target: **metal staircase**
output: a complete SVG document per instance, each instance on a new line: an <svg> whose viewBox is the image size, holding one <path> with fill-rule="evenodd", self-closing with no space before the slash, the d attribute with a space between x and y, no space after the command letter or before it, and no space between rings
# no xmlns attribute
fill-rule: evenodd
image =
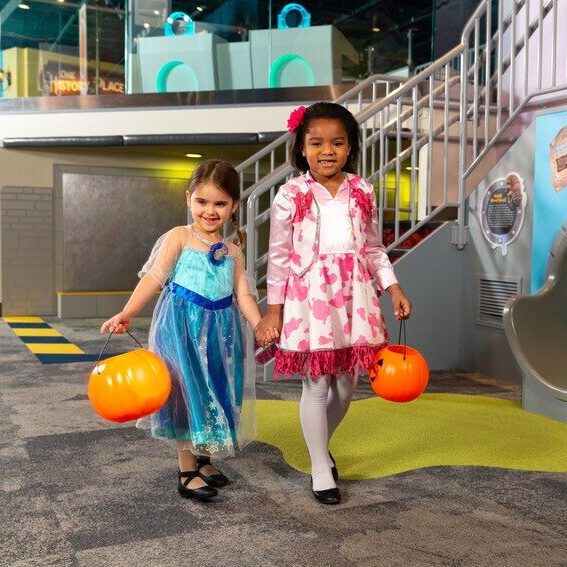
<svg viewBox="0 0 567 567"><path fill-rule="evenodd" d="M457 207L457 218L453 232L453 243L461 249L467 243L465 200L474 187L473 173L496 145L510 135L520 116L531 108L554 102L553 95L567 88L567 70L558 66L560 50L566 51L557 41L558 14L565 11L567 0L483 0L465 26L459 45L409 79L378 75L370 77L335 101L351 110L360 125L362 141L359 173L375 186L381 237L386 223L390 223L395 236L387 251L399 247L417 231L451 207ZM278 187L294 173L288 159L287 144L292 135L285 134L237 167L241 177L242 202L240 222L247 235L247 271L260 288L265 283L266 273L270 207Z"/></svg>

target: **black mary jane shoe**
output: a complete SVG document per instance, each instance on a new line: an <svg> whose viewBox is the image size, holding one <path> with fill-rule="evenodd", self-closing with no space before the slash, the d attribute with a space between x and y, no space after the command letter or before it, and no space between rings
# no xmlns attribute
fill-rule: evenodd
<svg viewBox="0 0 567 567"><path fill-rule="evenodd" d="M339 479L339 475L335 460L329 450L329 456L332 462L331 472L334 480L336 483Z"/></svg>
<svg viewBox="0 0 567 567"><path fill-rule="evenodd" d="M311 490L316 500L323 504L328 505L335 505L340 504L341 500L341 495L339 490L337 487L329 489L318 491L314 490L312 482L311 480Z"/></svg>
<svg viewBox="0 0 567 567"><path fill-rule="evenodd" d="M196 461L197 463L197 472L199 477L203 480L209 485L213 487L221 487L226 485L229 483L229 479L220 471L211 475L207 475L201 472L201 468L207 465L211 465L210 457L197 457Z"/></svg>
<svg viewBox="0 0 567 567"><path fill-rule="evenodd" d="M218 491L214 488L210 486L204 486L193 489L187 487L188 483L195 478L200 477L197 471L186 471L184 472L178 471L178 491L180 495L185 498L194 499L203 502L205 502L218 495ZM185 478L184 482L181 478Z"/></svg>

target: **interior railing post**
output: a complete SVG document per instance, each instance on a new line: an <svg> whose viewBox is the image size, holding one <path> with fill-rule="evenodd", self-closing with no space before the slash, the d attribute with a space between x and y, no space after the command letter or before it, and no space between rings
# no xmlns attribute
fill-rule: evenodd
<svg viewBox="0 0 567 567"><path fill-rule="evenodd" d="M492 36L491 29L492 25L491 10L491 0L486 0L487 12L486 11L485 46L485 82L485 91L484 102L485 106L484 119L484 147L488 143L489 137L490 116L491 98L491 70Z"/></svg>
<svg viewBox="0 0 567 567"><path fill-rule="evenodd" d="M461 235L464 230L465 223L464 210L464 180L467 137L467 109L468 69L467 65L468 61L468 38L462 37L466 47L461 54L460 59L460 107L459 112L460 122L459 145L458 176L457 198L459 205L457 213L457 235L454 239L454 243L459 249L463 247Z"/></svg>
<svg viewBox="0 0 567 567"><path fill-rule="evenodd" d="M401 148L401 131L402 125L400 117L402 113L401 98L398 98L396 105L396 156L395 160L396 164L395 171L395 196L394 233L395 235L394 240L399 239L400 207L400 188L401 166L400 160Z"/></svg>
<svg viewBox="0 0 567 567"><path fill-rule="evenodd" d="M476 156L478 151L478 107L479 85L479 63L480 59L479 54L479 40L480 18L475 21L474 33L473 80L473 99L472 103L473 107L473 126L472 124L473 132L473 160Z"/></svg>
<svg viewBox="0 0 567 567"><path fill-rule="evenodd" d="M539 34L538 32L537 67L537 89L541 91L542 85L542 74L543 40L543 32L544 34L543 25L543 2L540 1L538 13L538 23L537 23Z"/></svg>
<svg viewBox="0 0 567 567"><path fill-rule="evenodd" d="M509 101L509 109L508 114L511 115L515 108L515 81L516 59L516 1L512 0L511 25L511 38L510 61L510 85L509 90L510 94Z"/></svg>
<svg viewBox="0 0 567 567"><path fill-rule="evenodd" d="M551 65L552 67L551 84L554 88L557 84L557 75L556 71L557 59L557 0L552 0L552 24L551 47Z"/></svg>
<svg viewBox="0 0 567 567"><path fill-rule="evenodd" d="M382 172L385 164L386 150L386 145L384 129L384 109L379 111L379 170ZM379 229L379 237L382 242L383 236L383 217L385 197L385 189L384 174L381 173L378 178L379 191L378 198Z"/></svg>
<svg viewBox="0 0 567 567"><path fill-rule="evenodd" d="M502 67L503 53L502 49L503 45L503 9L502 2L498 1L498 19L497 42L497 51L495 59L495 64L497 68L496 97L497 114L496 119L496 131L499 132L500 130L502 118Z"/></svg>
<svg viewBox="0 0 567 567"><path fill-rule="evenodd" d="M444 126L443 153L444 157L443 162L443 204L447 203L448 166L448 147L449 125L449 89L450 67L447 63L445 70L444 100Z"/></svg>
<svg viewBox="0 0 567 567"><path fill-rule="evenodd" d="M411 227L415 224L416 217L415 202L417 193L416 188L418 160L417 149L417 138L419 126L418 121L418 116L419 112L418 107L418 98L417 85L412 90L412 130L411 145L410 178L410 213Z"/></svg>

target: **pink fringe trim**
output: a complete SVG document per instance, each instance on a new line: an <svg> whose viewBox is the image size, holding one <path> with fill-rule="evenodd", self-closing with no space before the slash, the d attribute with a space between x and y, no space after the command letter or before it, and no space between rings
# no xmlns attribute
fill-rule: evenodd
<svg viewBox="0 0 567 567"><path fill-rule="evenodd" d="M340 349L304 352L284 350L276 351L274 373L276 378L281 374L288 377L292 375L308 376L316 378L326 375L346 372L352 374L357 370L365 373L371 368L376 353L388 343L377 345L352 346Z"/></svg>

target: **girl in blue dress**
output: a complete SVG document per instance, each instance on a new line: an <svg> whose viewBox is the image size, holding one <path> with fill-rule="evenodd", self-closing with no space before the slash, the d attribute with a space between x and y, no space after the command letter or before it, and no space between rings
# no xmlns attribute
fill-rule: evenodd
<svg viewBox="0 0 567 567"><path fill-rule="evenodd" d="M173 391L162 409L138 423L142 426L148 421L152 436L176 440L179 465L178 490L181 496L206 501L218 494L216 488L228 483L226 476L211 464L210 458L231 456L253 438L254 433L253 410L255 376L244 374L244 355L239 313L233 299L244 317L254 329L260 321L261 315L247 279L241 247L242 235L238 230L239 245L223 240L222 228L230 220L235 223L240 196L239 175L231 165L220 160L207 160L196 169L190 179L186 197L193 221L191 225L175 227L159 239L140 274L141 279L122 311L105 322L100 331L125 332L132 320L157 293L162 290L154 312L149 335L149 348L164 360L171 374ZM266 344L278 338L277 329L268 329L262 342Z"/></svg>

